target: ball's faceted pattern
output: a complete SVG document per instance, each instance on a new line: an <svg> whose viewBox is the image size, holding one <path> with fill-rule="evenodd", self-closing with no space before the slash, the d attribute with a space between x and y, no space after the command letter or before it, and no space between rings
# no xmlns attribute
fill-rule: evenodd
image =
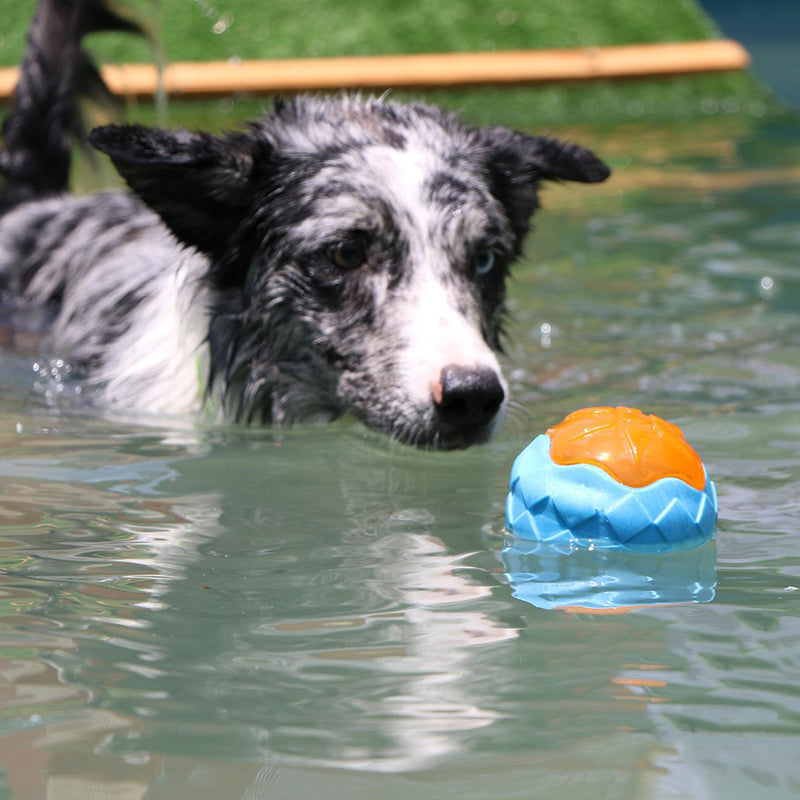
<svg viewBox="0 0 800 800"><path fill-rule="evenodd" d="M559 426L536 438L517 458L512 469L509 493L506 504L506 524L509 531L520 538L563 544L657 550L694 547L712 538L717 515L717 499L714 484L709 480L704 466L676 427L659 420L658 431L674 428L681 440L675 448L664 446L662 432L655 433L656 453L649 452L646 438L639 430L631 436L634 446L623 448L623 469L615 459L596 458L610 452L608 447L595 448L590 462L559 463L552 457L553 445L551 435L559 437ZM609 427L606 418L601 426L593 425L581 435L584 447L595 431L604 436L620 437L612 428L625 424L618 421ZM644 463L649 479L644 485L636 475L629 478L637 463ZM658 464L659 459L677 451L683 461L677 465L668 463ZM684 445L699 463L699 477L693 459L684 452ZM626 475L634 485L618 480L616 475ZM652 428L651 418L637 412ZM633 415L635 425L641 426L642 420Z"/></svg>

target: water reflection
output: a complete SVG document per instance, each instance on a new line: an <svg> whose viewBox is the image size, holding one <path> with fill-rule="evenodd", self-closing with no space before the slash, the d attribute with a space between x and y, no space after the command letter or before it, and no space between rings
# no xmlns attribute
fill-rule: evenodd
<svg viewBox="0 0 800 800"><path fill-rule="evenodd" d="M800 564L795 553L800 467L798 373L797 189L777 186L733 191L717 183L701 190L616 189L585 215L590 228L581 237L580 211L551 212L536 235L537 260L518 269L512 288L517 336L513 395L526 409L496 442L466 453L430 454L394 448L348 425L293 431L161 431L76 418L58 408L24 412L31 370L19 371L22 393L1 395L0 429L0 797L208 798L374 797L584 798L661 796L789 798L800 783L796 758ZM718 484L725 535L714 545L683 553L651 554L527 552L497 539L510 464L531 434L573 407L624 402L679 420ZM624 614L554 613L548 609L590 607L638 609ZM776 140L758 136L747 145L775 164ZM698 133L693 127L681 169L691 173ZM721 159L718 137L704 159ZM3 384L18 379L3 360ZM765 297L764 275L775 281Z"/></svg>
<svg viewBox="0 0 800 800"><path fill-rule="evenodd" d="M450 470L440 471L438 458L385 446L385 441L312 430L289 433L244 434L229 445L220 441L211 449L187 445L166 459L152 436L93 440L92 446L67 448L56 435L38 456L17 442L15 456L0 463L0 551L5 572L0 621L3 652L28 642L27 664L48 663L32 691L21 671L5 670L10 711L24 705L31 713L17 716L15 741L46 749L51 738L73 735L69 749L88 766L88 752L137 759L136 752L175 752L177 742L214 757L230 754L377 770L415 769L461 747L461 736L492 724L499 716L469 679L478 650L516 638L518 630L483 609L497 587L492 576L464 561L477 532L491 520L491 494L483 477L488 451L449 459ZM467 488L469 496L439 510L432 498L457 497ZM465 512L475 520L467 529L452 523ZM58 641L44 634L55 627Z"/></svg>
<svg viewBox="0 0 800 800"><path fill-rule="evenodd" d="M549 543L525 541L509 536L501 554L506 577L515 597L541 609L572 608L611 610L665 604L710 602L715 596L717 551L715 542L687 551L677 550L660 553L619 551L553 545Z"/></svg>

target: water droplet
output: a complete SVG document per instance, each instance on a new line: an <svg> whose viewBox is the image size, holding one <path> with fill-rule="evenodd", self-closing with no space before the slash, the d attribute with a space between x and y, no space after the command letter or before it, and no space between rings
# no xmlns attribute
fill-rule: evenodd
<svg viewBox="0 0 800 800"><path fill-rule="evenodd" d="M738 98L731 96L732 97L727 97L722 100L722 108L724 112L730 114L734 114L738 112L741 108L741 104Z"/></svg>
<svg viewBox="0 0 800 800"><path fill-rule="evenodd" d="M550 323L544 321L540 326L539 330L540 336L540 346L544 349L550 349L552 342L551 335L552 331L552 327Z"/></svg>
<svg viewBox="0 0 800 800"><path fill-rule="evenodd" d="M719 109L719 103L715 97L706 97L701 100L700 105L700 109L704 114L711 115L718 113Z"/></svg>
<svg viewBox="0 0 800 800"><path fill-rule="evenodd" d="M775 284L774 279L769 276L764 276L759 280L758 291L759 295L764 299L766 299L774 294Z"/></svg>
<svg viewBox="0 0 800 800"><path fill-rule="evenodd" d="M229 12L224 12L216 21L212 27L213 34L219 35L224 34L231 26L233 24L234 18L233 14Z"/></svg>

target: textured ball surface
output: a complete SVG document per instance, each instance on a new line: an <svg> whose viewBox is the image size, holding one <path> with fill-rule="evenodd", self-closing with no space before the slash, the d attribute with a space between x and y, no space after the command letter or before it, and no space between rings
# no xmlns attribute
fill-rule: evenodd
<svg viewBox="0 0 800 800"><path fill-rule="evenodd" d="M712 538L717 515L716 490L699 458L677 426L630 408L594 408L577 411L536 439L517 458L512 469L509 495L506 504L506 525L509 531L520 538L563 544L657 550L694 547Z"/></svg>

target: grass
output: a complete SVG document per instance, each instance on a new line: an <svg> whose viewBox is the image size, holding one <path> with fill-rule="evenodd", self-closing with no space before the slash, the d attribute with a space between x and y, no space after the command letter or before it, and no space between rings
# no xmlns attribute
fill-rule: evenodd
<svg viewBox="0 0 800 800"><path fill-rule="evenodd" d="M490 4L482 0L439 0L434 6L427 0L295 0L160 0L127 0L141 16L153 22L167 60L241 59L510 49L537 47L563 47L704 39L717 35L712 23L692 0L664 0L655 4L636 0L502 0ZM762 116L770 107L770 97L749 74L726 74L659 80L574 86L476 90L428 93L425 98L459 110L475 122L495 121L523 128L571 124L578 120L602 123L634 119L683 121L715 114ZM24 32L33 9L33 1L0 0L5 25L0 40L0 64L14 64L21 55ZM148 45L129 36L103 34L92 37L90 45L101 61L144 61L153 59ZM233 102L173 105L172 117L191 120L195 115L211 115L221 123L247 116L263 102L238 98ZM137 110L145 120L152 114L146 106Z"/></svg>

